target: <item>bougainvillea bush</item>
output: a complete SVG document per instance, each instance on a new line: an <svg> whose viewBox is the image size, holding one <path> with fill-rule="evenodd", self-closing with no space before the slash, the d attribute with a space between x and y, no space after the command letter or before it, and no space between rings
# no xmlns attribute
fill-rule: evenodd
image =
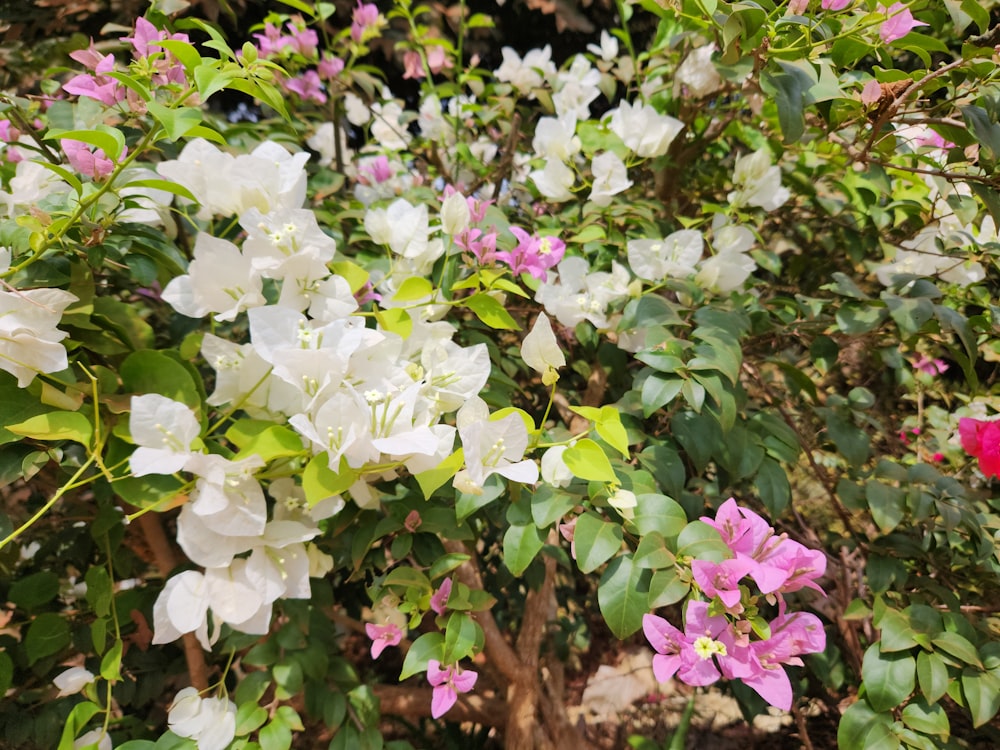
<svg viewBox="0 0 1000 750"><path fill-rule="evenodd" d="M35 91L1 96L0 476L3 482L0 744L6 747L151 749L456 747L585 748L590 740L570 716L567 683L587 664L614 662L617 639L649 648L656 680L732 691L747 715L791 711L809 748L807 714L836 715L840 748L957 748L991 740L1000 698L996 481L1000 470L997 416L1000 93L992 2L619 0L618 24L559 61L549 47L487 55L495 21L465 6L282 1L248 40L232 40L176 3L157 3L129 29L72 53Z"/></svg>

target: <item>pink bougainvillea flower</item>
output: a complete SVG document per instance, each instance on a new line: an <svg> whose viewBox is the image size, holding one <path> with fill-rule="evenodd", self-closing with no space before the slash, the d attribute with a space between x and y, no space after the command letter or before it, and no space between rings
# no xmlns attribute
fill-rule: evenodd
<svg viewBox="0 0 1000 750"><path fill-rule="evenodd" d="M369 3L363 3L359 0L358 4L354 10L352 16L352 22L350 34L355 43L363 40L369 30L377 26L379 21L379 13L377 5Z"/></svg>
<svg viewBox="0 0 1000 750"><path fill-rule="evenodd" d="M877 80L873 79L866 83L861 93L861 100L863 104L868 105L874 104L880 100L882 95L882 90L881 86Z"/></svg>
<svg viewBox="0 0 1000 750"><path fill-rule="evenodd" d="M685 628L683 633L663 618L650 614L643 616L643 631L652 646L657 653L653 658L653 669L656 679L662 683L668 682L674 675L686 684L694 686L705 686L713 683L721 677L720 664L728 676L738 676L747 672L747 668L737 663L745 649L738 649L732 627L726 617L708 615L709 602L689 600L685 614Z"/></svg>
<svg viewBox="0 0 1000 750"><path fill-rule="evenodd" d="M404 528L411 533L416 532L422 524L422 520L420 512L414 509L409 513L404 521Z"/></svg>
<svg viewBox="0 0 1000 750"><path fill-rule="evenodd" d="M511 252L504 251L496 253L496 258L510 266L515 275L525 272L542 281L546 281L548 276L547 271L561 261L565 252L565 243L554 237L540 237L533 235L518 227L511 226L510 230L520 242Z"/></svg>
<svg viewBox="0 0 1000 750"><path fill-rule="evenodd" d="M453 61L448 57L444 48L438 45L434 45L427 48L426 53L428 66L433 74L440 73L443 69L452 68L454 65Z"/></svg>
<svg viewBox="0 0 1000 750"><path fill-rule="evenodd" d="M930 376L936 376L944 373L948 368L948 364L939 358L932 359L923 354L919 354L913 357L912 362L913 368Z"/></svg>
<svg viewBox="0 0 1000 750"><path fill-rule="evenodd" d="M403 78L417 80L423 79L426 75L421 58L418 52L409 49L403 56L404 71Z"/></svg>
<svg viewBox="0 0 1000 750"><path fill-rule="evenodd" d="M372 623L367 623L365 627L367 635L372 639L371 650L371 658L376 660L387 647L398 645L402 639L402 630L397 626L390 623L383 625L379 625Z"/></svg>
<svg viewBox="0 0 1000 750"><path fill-rule="evenodd" d="M78 172L95 180L103 179L114 170L114 162L106 156L102 149L91 150L92 147L82 141L63 139L60 143L70 165Z"/></svg>
<svg viewBox="0 0 1000 750"><path fill-rule="evenodd" d="M126 88L116 80L105 75L114 69L115 63L114 56L110 53L104 56L100 55L91 41L90 47L85 50L78 50L70 53L70 57L96 73L96 75L82 74L73 77L62 86L63 90L70 94L92 98L108 106L113 106L125 98Z"/></svg>
<svg viewBox="0 0 1000 750"><path fill-rule="evenodd" d="M311 58L316 55L319 42L318 34L315 30L307 28L300 28L291 22L286 25L290 35L285 37L287 46L291 47L294 51L306 57Z"/></svg>
<svg viewBox="0 0 1000 750"><path fill-rule="evenodd" d="M451 709L457 701L458 694L472 691L479 674L473 670L461 670L457 664L443 668L439 661L432 659L428 661L427 680L433 686L432 703L432 717L436 719L441 717Z"/></svg>
<svg viewBox="0 0 1000 750"><path fill-rule="evenodd" d="M916 21L911 12L902 2L897 2L888 7L880 5L877 10L880 14L884 14L888 19L880 25L879 34L882 41L888 44L905 36L915 27L929 25L924 22Z"/></svg>
<svg viewBox="0 0 1000 750"><path fill-rule="evenodd" d="M980 470L988 477L1000 477L1000 423L993 421L986 421L970 418L961 418L959 422L959 433L963 449L978 460Z"/></svg>
<svg viewBox="0 0 1000 750"><path fill-rule="evenodd" d="M719 598L729 611L739 612L744 608L740 606L741 593L739 587L739 581L755 567L754 561L747 558L734 558L717 563L705 560L692 560L691 567L693 577L706 596Z"/></svg>
<svg viewBox="0 0 1000 750"><path fill-rule="evenodd" d="M343 60L328 53L324 53L317 65L317 71L321 78L328 80L335 78L344 70L345 64Z"/></svg>
<svg viewBox="0 0 1000 750"><path fill-rule="evenodd" d="M257 39L257 45L259 53L262 57L268 57L280 51L280 49L288 43L288 38L283 36L280 27L270 23L266 23L263 34L256 33L252 35Z"/></svg>
<svg viewBox="0 0 1000 750"><path fill-rule="evenodd" d="M302 75L284 81L284 87L288 90L296 94L304 101L313 101L319 104L324 104L327 100L319 74L314 70L307 70Z"/></svg>
<svg viewBox="0 0 1000 750"><path fill-rule="evenodd" d="M430 602L430 608L439 615L443 615L447 610L447 603L453 586L452 579L448 578L441 585L431 597Z"/></svg>
<svg viewBox="0 0 1000 750"><path fill-rule="evenodd" d="M840 11L852 4L853 0L822 0L821 7L823 10L834 11Z"/></svg>

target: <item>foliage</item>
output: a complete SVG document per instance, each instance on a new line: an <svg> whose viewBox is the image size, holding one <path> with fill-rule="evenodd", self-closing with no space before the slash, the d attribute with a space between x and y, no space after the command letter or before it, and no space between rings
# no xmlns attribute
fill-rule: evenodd
<svg viewBox="0 0 1000 750"><path fill-rule="evenodd" d="M617 2L621 25L557 67L549 50L505 50L497 70L484 69L464 45L494 21L459 4L448 18L406 0L385 7L288 0L236 49L212 24L156 2L112 54L93 45L70 55L78 67L34 96L0 98L3 278L0 294L0 474L7 489L0 524L6 626L0 635L1 741L12 747L290 748L301 735L334 748L402 748L435 740L469 748L497 729L508 748L586 746L565 708L564 670L597 637L648 638L657 678L700 686L730 680L749 718L771 705L797 712L809 702L832 711L849 695L837 736L841 748L962 747L956 718L985 734L1000 707L1000 647L996 638L997 500L996 308L998 81L990 10L973 1L883 6L871 0ZM420 97L396 99L369 54L385 38L399 39L399 66ZM228 120L211 107L227 91L253 102Z"/></svg>

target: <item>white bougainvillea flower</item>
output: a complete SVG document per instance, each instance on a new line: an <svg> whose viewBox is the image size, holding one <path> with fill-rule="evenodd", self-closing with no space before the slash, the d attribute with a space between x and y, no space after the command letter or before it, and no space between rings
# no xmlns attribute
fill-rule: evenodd
<svg viewBox="0 0 1000 750"><path fill-rule="evenodd" d="M741 252L725 251L710 257L701 262L694 280L700 287L717 291L723 293L727 293L741 287L756 267L756 262L746 253Z"/></svg>
<svg viewBox="0 0 1000 750"><path fill-rule="evenodd" d="M512 47L503 47L501 51L503 58L501 66L494 72L498 81L510 83L517 91L531 99L535 98L534 89L542 87L546 80L556 75L556 69L551 59L551 47L547 44L544 48L529 50L522 59Z"/></svg>
<svg viewBox="0 0 1000 750"><path fill-rule="evenodd" d="M21 291L0 291L0 368L17 377L19 387L27 387L39 372L50 373L66 369L68 362L65 348L60 342L67 334L56 328L65 309L79 298L74 295L59 289L36 289Z"/></svg>
<svg viewBox="0 0 1000 750"><path fill-rule="evenodd" d="M203 573L190 570L171 577L167 582L157 598L153 608L154 632L152 643L159 644L173 642L187 633L194 632L204 649L210 650L212 639L208 636L207 614L209 606L208 592Z"/></svg>
<svg viewBox="0 0 1000 750"><path fill-rule="evenodd" d="M680 230L669 235L662 240L654 239L630 240L627 244L627 252L629 264L633 272L640 278L649 281L659 282L666 278L686 278L694 273L697 262L701 259L704 243L701 233L696 230Z"/></svg>
<svg viewBox="0 0 1000 750"><path fill-rule="evenodd" d="M554 158L548 158L543 169L532 171L529 175L541 195L551 202L564 202L573 198L571 190L576 180L574 171L560 159Z"/></svg>
<svg viewBox="0 0 1000 750"><path fill-rule="evenodd" d="M182 470L196 453L194 444L201 430L197 416L187 405L158 394L147 394L132 397L130 406L129 429L133 440L138 446L129 458L130 470L135 477L150 474L172 474Z"/></svg>
<svg viewBox="0 0 1000 750"><path fill-rule="evenodd" d="M558 277L553 281L539 286L535 299L544 306L547 313L555 317L564 327L573 328L585 319L600 329L608 328L610 324L607 314L608 307L628 298L629 272L618 263L612 262L612 272L592 272L586 259L574 256L563 258L556 268Z"/></svg>
<svg viewBox="0 0 1000 750"><path fill-rule="evenodd" d="M560 118L570 116L586 119L590 116L590 105L601 93L599 86L601 74L584 55L578 54L573 59L568 69L557 73L554 85L556 92L552 98L556 113Z"/></svg>
<svg viewBox="0 0 1000 750"><path fill-rule="evenodd" d="M606 62L613 62L618 58L619 52L619 46L617 38L607 31L602 29L600 39L600 45L588 44L586 49Z"/></svg>
<svg viewBox="0 0 1000 750"><path fill-rule="evenodd" d="M716 49L715 44L708 44L691 51L685 58L677 70L674 77L675 84L685 88L687 96L699 99L711 95L723 87L722 79L712 62L712 57Z"/></svg>
<svg viewBox="0 0 1000 750"><path fill-rule="evenodd" d="M559 378L558 369L566 365L565 356L560 348L548 318L544 313L540 313L537 317L530 332L524 338L521 345L521 356L524 362L541 374L543 383L547 386L554 384Z"/></svg>
<svg viewBox="0 0 1000 750"><path fill-rule="evenodd" d="M319 226L314 211L297 208L282 209L265 214L252 207L240 217L240 225L247 231L247 238L243 244L243 254L249 259L253 268L266 278L285 279L289 274L289 261L305 256L317 265L314 275L322 278L329 274L326 264L332 260L336 247L336 241L324 233Z"/></svg>
<svg viewBox="0 0 1000 750"><path fill-rule="evenodd" d="M471 214L466 196L459 192L453 192L443 200L440 212L441 225L444 232L450 236L456 236L470 227Z"/></svg>
<svg viewBox="0 0 1000 750"><path fill-rule="evenodd" d="M93 748L96 746L97 750L113 750L113 745L109 734L102 728L98 728L89 731L77 738L74 742L73 746L74 750L81 750Z"/></svg>
<svg viewBox="0 0 1000 750"><path fill-rule="evenodd" d="M53 679L53 683L59 690L57 697L62 697L78 693L95 680L95 675L83 667L71 667L58 675Z"/></svg>
<svg viewBox="0 0 1000 750"><path fill-rule="evenodd" d="M233 536L252 536L263 532L267 517L267 506L262 487L253 475L255 470L263 466L264 462L256 455L240 461L232 461L220 455L208 454L194 454L184 468L197 475L198 479L190 501L191 508L207 526L221 534Z"/></svg>
<svg viewBox="0 0 1000 750"><path fill-rule="evenodd" d="M541 464L541 477L547 483L556 487L566 487L573 481L574 476L562 457L569 446L561 445L550 448L542 455Z"/></svg>
<svg viewBox="0 0 1000 750"><path fill-rule="evenodd" d="M790 197L790 191L781 185L781 172L779 167L772 164L770 152L766 148L737 158L734 170L733 181L736 189L728 194L728 200L733 207L754 206L762 208L766 211L772 211L784 204Z"/></svg>
<svg viewBox="0 0 1000 750"><path fill-rule="evenodd" d="M538 465L532 460L522 460L529 441L527 428L521 416L515 413L498 420L478 421L466 426L459 426L459 433L464 450L466 467L461 478L456 478L456 487L464 491L468 488L481 488L488 477L495 473L513 481L531 484L538 480Z"/></svg>
<svg viewBox="0 0 1000 750"><path fill-rule="evenodd" d="M634 510L638 504L636 496L633 492L616 486L610 494L608 500L609 504L619 512L623 518L630 519L634 518Z"/></svg>
<svg viewBox="0 0 1000 750"><path fill-rule="evenodd" d="M232 701L216 697L202 698L195 687L187 687L177 693L168 714L168 726L175 735L195 741L198 750L225 750L235 737L236 727L236 706Z"/></svg>
<svg viewBox="0 0 1000 750"><path fill-rule="evenodd" d="M673 141L684 127L684 122L667 115L661 115L652 107L641 102L630 103L624 102L607 115L609 129L619 136L628 148L639 156L648 158L665 154Z"/></svg>
<svg viewBox="0 0 1000 750"><path fill-rule="evenodd" d="M406 258L413 259L419 258L428 250L429 232L429 222L427 205L414 206L404 199L400 198L385 208L368 209L364 221L365 229L375 242L389 246L392 251Z"/></svg>
<svg viewBox="0 0 1000 750"><path fill-rule="evenodd" d="M247 257L232 243L203 232L198 234L195 244L194 257L188 268L188 273L171 279L161 296L176 310L187 317L198 318L216 312L215 319L219 321L234 321L237 315L247 309L265 304L260 273L253 266L251 259Z"/></svg>
<svg viewBox="0 0 1000 750"><path fill-rule="evenodd" d="M581 141L575 134L577 121L577 117L572 113L562 117L543 117L537 123L532 143L532 147L536 156L546 159L555 159L566 162L579 153L582 147Z"/></svg>
<svg viewBox="0 0 1000 750"><path fill-rule="evenodd" d="M598 206L603 207L610 205L612 197L625 190L633 184L628 178L625 164L614 152L604 152L594 157L591 166L593 181L589 199Z"/></svg>

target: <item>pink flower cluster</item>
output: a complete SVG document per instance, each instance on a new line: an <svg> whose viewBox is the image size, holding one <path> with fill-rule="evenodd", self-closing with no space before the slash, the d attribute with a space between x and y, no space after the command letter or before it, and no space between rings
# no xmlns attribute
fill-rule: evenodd
<svg viewBox="0 0 1000 750"><path fill-rule="evenodd" d="M380 16L378 8L375 4L369 3L363 3L359 0L357 5L352 14L352 23L350 33L352 39L356 42L362 42L370 38L380 25Z"/></svg>
<svg viewBox="0 0 1000 750"><path fill-rule="evenodd" d="M432 45L427 47L425 52L428 66L432 74L439 74L442 70L452 68L455 64L446 54L444 48L438 45ZM403 56L404 69L403 79L423 79L426 75L421 57L417 51L409 50Z"/></svg>
<svg viewBox="0 0 1000 750"><path fill-rule="evenodd" d="M100 180L107 176L113 171L115 164L100 148L95 149L86 143L76 140L62 139L60 143L70 165L77 172L94 180ZM122 154L123 159L128 150L124 150Z"/></svg>
<svg viewBox="0 0 1000 750"><path fill-rule="evenodd" d="M287 33L283 33L281 28L269 22L265 24L263 33L255 33L258 53L261 57L268 58L280 56L290 53L297 54L315 64L315 69L307 69L297 76L289 78L283 78L280 82L287 91L294 93L304 101L312 101L318 104L324 104L328 99L323 81L333 81L343 70L345 65L343 60L325 52L320 54L318 49L319 39L317 32L305 26L301 18L297 18L286 23Z"/></svg>
<svg viewBox="0 0 1000 750"><path fill-rule="evenodd" d="M980 420L972 418L961 418L959 422L959 434L963 449L972 456L977 458L980 470L988 477L1000 477L1000 422Z"/></svg>
<svg viewBox="0 0 1000 750"><path fill-rule="evenodd" d="M523 229L512 226L510 230L520 242L512 251L502 251L496 253L496 258L510 266L514 274L528 273L535 278L541 281L547 281L547 272L561 261L565 252L565 243L557 238L549 236L541 237L534 235L530 235Z"/></svg>
<svg viewBox="0 0 1000 750"><path fill-rule="evenodd" d="M732 497L721 506L715 519L700 519L717 529L734 556L719 563L701 560L692 561L692 573L695 583L713 602L690 600L686 606L684 632L652 613L643 617L644 633L657 653L653 662L654 674L661 683L675 676L687 684L699 686L711 684L721 677L741 680L772 705L788 711L792 701L792 687L783 665L802 665L801 655L819 652L825 648L825 632L818 616L801 612L787 614L783 594L809 587L824 594L816 582L825 572L826 556L776 532L765 520L752 511L739 507ZM770 637L754 640L750 622L742 616L748 604L756 603L756 594L751 594L751 581L759 593L778 603L778 616L769 623Z"/></svg>
<svg viewBox="0 0 1000 750"><path fill-rule="evenodd" d="M492 226L489 232L484 233L482 229L471 226L482 222L493 200L482 200L469 196L466 200L470 215L469 222L471 224L454 237L455 244L472 254L480 265L491 265L497 260L496 246L497 234L496 227ZM445 187L444 199L457 192L451 185Z"/></svg>

